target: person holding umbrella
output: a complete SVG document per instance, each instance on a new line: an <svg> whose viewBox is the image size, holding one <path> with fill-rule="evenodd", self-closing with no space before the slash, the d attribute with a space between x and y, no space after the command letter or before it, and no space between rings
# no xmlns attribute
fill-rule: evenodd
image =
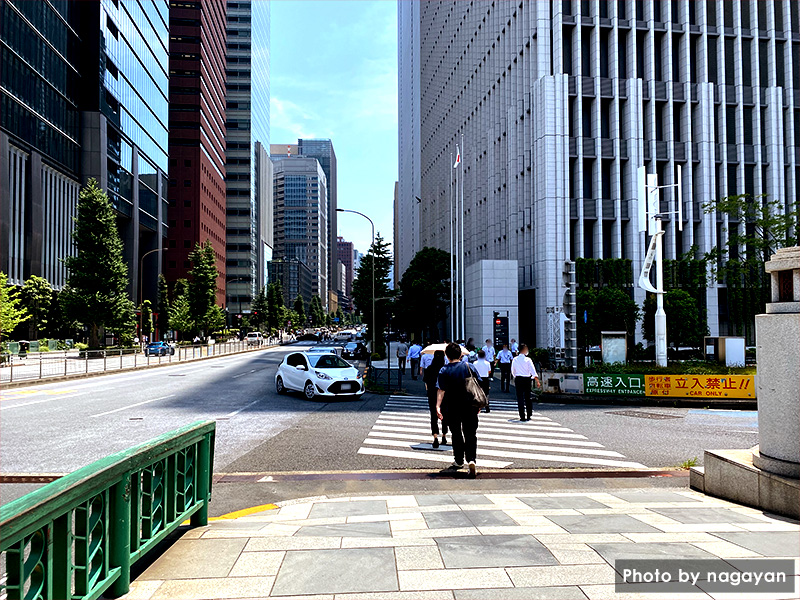
<svg viewBox="0 0 800 600"><path fill-rule="evenodd" d="M440 444L438 439L439 431L438 423L439 419L437 412L437 381L440 371L445 364L445 354L443 350L438 350L432 355L428 354L422 356L432 356L431 363L424 370L423 378L426 388L431 420L431 430L433 437L432 448L438 448ZM447 422L442 419L442 445L447 445L446 435L448 430Z"/></svg>

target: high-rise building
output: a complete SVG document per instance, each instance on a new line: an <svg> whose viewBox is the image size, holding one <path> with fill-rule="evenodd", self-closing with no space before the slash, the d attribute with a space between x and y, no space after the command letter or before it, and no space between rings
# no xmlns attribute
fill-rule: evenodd
<svg viewBox="0 0 800 600"><path fill-rule="evenodd" d="M299 259L311 269L313 276L312 280L313 294L318 295L326 310L329 302L327 275L329 256L327 230L327 190L325 173L317 159L300 156L282 157L277 155L281 148L273 146L271 150L274 171L273 178L275 257L282 259Z"/></svg>
<svg viewBox="0 0 800 600"><path fill-rule="evenodd" d="M4 254L1 267L15 284L32 274L43 276L57 289L64 285L67 274L60 260L74 252L70 238L77 202L78 184L93 176L107 193L118 214L118 223L128 269L132 300L155 299L157 281L167 229L166 188L168 137L168 9L166 0L142 3L105 0L94 2L71 2L2 0L2 116L0 176L0 245Z"/></svg>
<svg viewBox="0 0 800 600"><path fill-rule="evenodd" d="M272 240L268 236L267 228L271 228L272 206L272 183L271 164L265 151L269 146L269 102L270 2L245 0L236 2L227 1L226 146L226 238L227 304L241 306L244 312L249 312L252 298L266 283L266 261L271 259ZM269 219L262 218L268 213Z"/></svg>
<svg viewBox="0 0 800 600"><path fill-rule="evenodd" d="M562 268L568 258L624 258L633 260L633 273L639 273L649 239L639 229L637 206L637 168L644 165L662 186L677 183L677 166L682 166L683 231L674 218L665 219L664 258L675 259L690 251L699 256L727 239L729 226L721 215L706 214L702 205L729 194L763 194L794 207L800 194L800 54L798 43L800 3L794 2L589 1L537 2L399 2L400 224L417 223L419 237L400 235L400 276L406 258L425 245L449 250L451 155L461 145L459 176L464 180L464 247L461 255L468 271L489 260L517 261L518 306L535 317L526 322L520 309L520 327L510 335L541 346L547 345L547 308L563 305ZM727 334L727 297L723 286L712 285L706 293L710 334ZM467 336L478 337L486 319L476 307L492 308L491 289L467 289ZM674 188L661 190L662 211L675 206ZM404 189L418 181L420 202ZM633 298L641 305L645 293L636 287Z"/></svg>
<svg viewBox="0 0 800 600"><path fill-rule="evenodd" d="M289 144L273 145L272 152L277 156L302 156L316 158L320 164L327 178L327 185L326 189L328 201L327 221L328 233L328 248L330 253L328 257L328 267L327 278L331 291L341 291L336 289L335 263L336 259L337 225L338 221L337 216L338 201L337 196L337 160L331 139L299 139L297 144Z"/></svg>
<svg viewBox="0 0 800 600"><path fill-rule="evenodd" d="M20 285L31 275L43 276L57 289L64 285L67 274L59 259L73 254L71 238L72 219L76 214L80 175L79 78L80 60L79 17L75 3L2 0L0 4L0 56L3 61L0 76L0 270L8 275L9 283Z"/></svg>
<svg viewBox="0 0 800 600"><path fill-rule="evenodd" d="M393 288L398 289L398 282L402 274L399 269L399 252L401 235L400 226L400 222L399 183L397 180L394 184L393 205L393 242L392 246L393 260L392 270L393 272Z"/></svg>
<svg viewBox="0 0 800 600"><path fill-rule="evenodd" d="M169 13L170 30L169 141L169 220L170 230L165 273L169 282L186 276L191 267L188 256L195 246L210 241L213 247L219 276L217 282L217 304L226 305L226 212L225 150L226 4L225 0L205 0L201 2L171 1Z"/></svg>
<svg viewBox="0 0 800 600"><path fill-rule="evenodd" d="M283 292L285 306L292 307L294 302L298 295L302 296L306 307L308 307L314 294L313 287L313 273L306 263L299 259L275 257L268 265L270 282L280 282Z"/></svg>
<svg viewBox="0 0 800 600"><path fill-rule="evenodd" d="M338 261L342 262L345 278L345 284L344 293L346 300L342 304L343 310L350 310L352 305L351 301L352 297L352 286L354 275L354 257L355 251L353 243L346 240L340 236L337 239Z"/></svg>

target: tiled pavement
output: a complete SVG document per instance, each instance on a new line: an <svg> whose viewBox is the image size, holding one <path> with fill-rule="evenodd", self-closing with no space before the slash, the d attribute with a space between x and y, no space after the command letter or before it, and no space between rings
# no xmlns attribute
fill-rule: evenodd
<svg viewBox="0 0 800 600"><path fill-rule="evenodd" d="M545 463L549 465L633 468L646 468L642 464L629 460L624 456L536 412L529 422L520 422L516 402L512 400L492 398L490 413L481 413L479 417L478 447L479 467L503 468L508 467L535 467ZM391 396L357 453L378 456L384 456L444 465L452 462L451 447L443 445L433 450L428 402L425 397Z"/></svg>
<svg viewBox="0 0 800 600"><path fill-rule="evenodd" d="M632 594L614 595L615 560L623 558L719 558L800 557L800 527L798 523L686 490L630 490L581 493L420 495L370 496L299 501L275 510L233 520L222 520L189 531L132 583L127 599L306 598L336 600L442 600L654 598ZM704 592L701 585L680 598L729 598ZM769 598L797 598L796 593Z"/></svg>

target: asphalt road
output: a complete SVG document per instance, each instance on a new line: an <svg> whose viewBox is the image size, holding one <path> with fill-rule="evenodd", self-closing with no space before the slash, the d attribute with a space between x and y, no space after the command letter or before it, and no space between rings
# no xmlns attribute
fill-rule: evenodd
<svg viewBox="0 0 800 600"><path fill-rule="evenodd" d="M271 349L148 370L9 390L0 396L0 473L67 473L93 461L199 419L217 420L215 467L217 473L259 473L247 483L255 492L239 495L219 484L216 489L225 500L213 509L215 514L270 500L270 484L255 482L271 473L287 472L416 469L435 471L445 466L451 457L448 446L438 452L418 444L428 440L425 403L420 382L406 382L411 398L366 394L360 401L307 401L299 394L279 395L274 392L274 372L285 354L301 347ZM491 415L480 415L478 465L509 469L565 468L582 470L599 468L674 467L696 456L701 465L704 448L748 448L758 443L756 412L670 408L537 404L532 423L519 423L511 394L500 394L495 388ZM29 487L0 485L0 503L8 502Z"/></svg>

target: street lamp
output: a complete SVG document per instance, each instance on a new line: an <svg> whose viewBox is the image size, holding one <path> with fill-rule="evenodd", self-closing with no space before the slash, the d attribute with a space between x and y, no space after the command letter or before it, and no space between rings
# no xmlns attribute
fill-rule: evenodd
<svg viewBox="0 0 800 600"><path fill-rule="evenodd" d="M376 320L375 305L375 256L374 252L375 232L374 222L366 215L360 212L353 210L337 208L337 212L343 212L356 214L362 216L370 222L372 230L372 246L373 252L371 265L372 277L372 344L371 353L375 351L375 343L376 331L375 324Z"/></svg>

